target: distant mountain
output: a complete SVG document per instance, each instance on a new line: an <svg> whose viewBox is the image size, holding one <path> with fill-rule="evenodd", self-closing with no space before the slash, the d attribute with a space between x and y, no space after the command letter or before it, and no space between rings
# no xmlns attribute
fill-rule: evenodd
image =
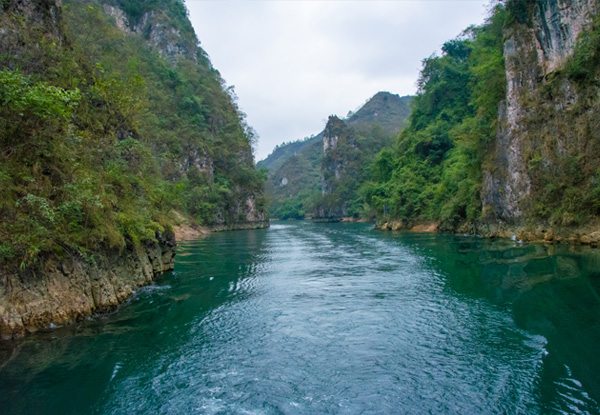
<svg viewBox="0 0 600 415"><path fill-rule="evenodd" d="M305 151L305 150L316 142L322 142L322 132L317 135L305 138L304 140L299 140L284 144L276 147L270 155L257 163L257 169L266 168L270 171L275 171L291 157L297 154Z"/></svg>
<svg viewBox="0 0 600 415"><path fill-rule="evenodd" d="M323 131L313 137L278 146L268 157L257 164L258 168L268 168L268 178L266 193L271 202L270 211L271 217L282 219L301 219L312 214L315 207L320 203L323 172ZM410 113L410 96L401 97L387 92L379 92L346 120L341 120L358 138L364 151L360 159L366 163L398 134L404 127L404 122Z"/></svg>
<svg viewBox="0 0 600 415"><path fill-rule="evenodd" d="M374 124L380 126L387 134L398 134L404 127L404 122L410 114L410 102L413 96L405 96L401 97L396 94L392 94L388 92L378 92L355 113L348 118L346 122L348 126L361 130L370 129Z"/></svg>

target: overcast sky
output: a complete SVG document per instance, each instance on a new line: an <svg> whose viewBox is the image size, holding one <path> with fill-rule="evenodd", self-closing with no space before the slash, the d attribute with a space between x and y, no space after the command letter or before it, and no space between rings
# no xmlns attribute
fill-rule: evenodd
<svg viewBox="0 0 600 415"><path fill-rule="evenodd" d="M256 150L257 161L266 157L277 144L319 133L324 127L327 117L332 114L346 116L349 110L355 110L378 91L387 91L403 95L414 94L422 60L438 50L445 41L455 37L471 24L481 24L486 17L489 0L369 1L219 1L186 0L191 20L202 46L228 85L234 85L240 107L247 115L247 121L259 134Z"/></svg>

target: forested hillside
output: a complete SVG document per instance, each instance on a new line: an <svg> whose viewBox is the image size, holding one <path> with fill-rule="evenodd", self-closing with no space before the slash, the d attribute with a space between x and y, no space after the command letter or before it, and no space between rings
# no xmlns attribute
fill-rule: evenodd
<svg viewBox="0 0 600 415"><path fill-rule="evenodd" d="M546 239L589 232L582 228L594 223L600 210L598 194L598 127L598 84L600 45L597 1L549 1L539 0L530 2L512 1L498 3L486 23L479 27L469 27L461 36L444 44L441 55L426 59L418 82L419 92L414 101L409 127L402 133L394 148L381 153L366 191L366 200L376 210L382 227L405 228L424 223L435 223L446 230L508 236L516 234L523 239Z"/></svg>
<svg viewBox="0 0 600 415"><path fill-rule="evenodd" d="M442 48L443 54L425 59L418 83L418 94L413 101L413 110L409 120L409 126L401 135L394 148L384 150L377 159L366 197L367 202L379 212L404 221L424 219L429 220L442 220L451 224L466 220L475 220L480 213L481 157L496 133L498 104L504 95L505 81L502 52L503 28L506 17L504 9L499 7L488 23L480 27L469 28L460 38L446 42Z"/></svg>
<svg viewBox="0 0 600 415"><path fill-rule="evenodd" d="M173 210L179 210L200 225L229 225L264 220L262 194L263 177L254 169L251 145L254 136L237 107L232 90L227 90L221 78L198 43L181 1L77 1L64 1L62 8L47 2L5 2L2 12L2 26L8 28L1 39L0 82L0 133L2 137L0 176L4 190L1 197L0 254L4 260L28 266L43 253L71 251L90 255L104 247L121 247L154 238L154 232L168 230L173 223Z"/></svg>
<svg viewBox="0 0 600 415"><path fill-rule="evenodd" d="M72 0L62 1L8 0L0 4L0 184L0 264L0 334L4 336L56 322L66 322L122 301L137 286L148 283L155 274L173 267L173 226L180 221L221 229L267 226L263 193L264 175L255 169L251 145L255 137L236 104L235 96L199 46L182 0ZM60 294L51 292L63 283Z"/></svg>

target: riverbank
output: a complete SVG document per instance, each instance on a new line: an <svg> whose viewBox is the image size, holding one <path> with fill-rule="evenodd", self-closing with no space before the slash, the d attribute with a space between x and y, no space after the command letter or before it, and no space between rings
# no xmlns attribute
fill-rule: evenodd
<svg viewBox="0 0 600 415"><path fill-rule="evenodd" d="M140 247L128 247L121 252L110 250L98 257L88 258L73 256L40 258L38 266L22 271L16 272L0 271L0 339L7 340L18 338L41 329L67 325L96 314L112 311L131 296L136 289L150 284L161 274L174 268L176 246L178 242L206 237L212 233L224 231L260 229L269 227L269 221L251 222L225 226L206 227L193 225L180 216L180 224L174 227L172 234L157 234L156 242L150 242Z"/></svg>
<svg viewBox="0 0 600 415"><path fill-rule="evenodd" d="M391 220L376 223L375 228L381 230L390 231L437 232L476 235L491 239L500 238L508 238L516 241L527 242L562 243L588 245L595 247L600 246L600 224L594 223L578 227L533 225L512 225L504 223L490 223L466 224L454 229L443 226L438 222L409 223Z"/></svg>
<svg viewBox="0 0 600 415"><path fill-rule="evenodd" d="M211 227L210 230L213 232L234 231L239 230L245 230L264 229L270 227L269 221L258 221L254 222L248 222L238 223L231 225L216 225Z"/></svg>

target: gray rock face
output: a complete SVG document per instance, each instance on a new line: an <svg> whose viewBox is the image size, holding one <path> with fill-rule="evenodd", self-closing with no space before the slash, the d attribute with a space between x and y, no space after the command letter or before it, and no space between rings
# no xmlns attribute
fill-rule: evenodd
<svg viewBox="0 0 600 415"><path fill-rule="evenodd" d="M167 23L162 15L153 11L145 13L137 22L132 22L123 10L113 5L107 4L102 4L103 11L114 18L116 26L128 33L135 33L144 37L158 50L160 54L167 57L172 61L176 61L179 56L184 56L196 62L197 62L196 48L198 42L190 42L189 37L182 34L180 30Z"/></svg>
<svg viewBox="0 0 600 415"><path fill-rule="evenodd" d="M321 181L321 191L323 196L327 196L333 192L344 175L347 161L341 151L338 147L338 143L343 143L352 148L356 148L353 144L354 137L353 132L342 120L335 116L330 116L327 124L323 132L323 146L324 152L321 170L322 174ZM315 218L319 219L338 219L347 215L345 201L339 201L339 203L323 205L316 207Z"/></svg>
<svg viewBox="0 0 600 415"><path fill-rule="evenodd" d="M245 201L246 213L245 221L249 223L260 222L266 222L266 216L264 211L257 208L254 195L248 195Z"/></svg>
<svg viewBox="0 0 600 415"><path fill-rule="evenodd" d="M544 75L554 71L562 66L567 58L572 54L577 38L581 32L588 28L594 15L598 13L599 3L595 0L545 0L539 2L534 15L534 24L537 43L537 59Z"/></svg>
<svg viewBox="0 0 600 415"><path fill-rule="evenodd" d="M151 242L142 247L126 249L122 252L108 252L93 265L79 257L69 257L58 260L54 258L48 258L37 268L14 274L0 273L0 339L15 338L42 328L69 324L92 314L110 310L127 299L136 288L150 284L159 274L173 269L175 256L175 243L174 236L157 233L157 242Z"/></svg>
<svg viewBox="0 0 600 415"><path fill-rule="evenodd" d="M505 100L499 107L499 127L495 144L495 149L489 157L492 168L484 172L482 191L482 204L485 217L506 222L519 222L530 207L527 201L532 189L532 180L529 166L525 156L527 146L536 140L536 131L531 130L529 122L537 117L526 101L537 94L541 83L553 72L563 67L567 59L572 55L578 35L590 26L593 17L600 9L598 0L539 0L536 4L531 27L522 25L508 30L505 34L504 53L507 83ZM557 113L571 107L578 99L571 84L565 80L561 86L561 95L553 100L554 109ZM557 138L558 153L564 144Z"/></svg>
<svg viewBox="0 0 600 415"><path fill-rule="evenodd" d="M129 20L123 10L117 7L107 4L103 4L102 7L104 12L115 19L115 25L120 29L127 32L131 32L129 25Z"/></svg>
<svg viewBox="0 0 600 415"><path fill-rule="evenodd" d="M62 13L61 8L62 0L4 0L0 6L0 53L3 57L2 65L12 69L18 69L27 73L43 72L48 61L53 59L52 54L45 50L38 41L41 34L57 48L61 48L64 44L64 38L60 26L62 19ZM22 46L29 45L28 49Z"/></svg>
<svg viewBox="0 0 600 415"><path fill-rule="evenodd" d="M335 182L341 179L343 173L345 160L341 156L338 151L338 143L341 139L346 143L350 143L351 139L351 132L345 122L335 116L330 116L327 124L323 132L323 139L324 159L322 165L322 195L328 195L335 186Z"/></svg>
<svg viewBox="0 0 600 415"><path fill-rule="evenodd" d="M144 35L157 49L161 54L174 61L180 56L184 56L196 62L197 62L196 49L197 44L192 44L182 35L181 31L162 21L160 17L154 12L150 12L143 15L139 23L132 28L134 32Z"/></svg>

